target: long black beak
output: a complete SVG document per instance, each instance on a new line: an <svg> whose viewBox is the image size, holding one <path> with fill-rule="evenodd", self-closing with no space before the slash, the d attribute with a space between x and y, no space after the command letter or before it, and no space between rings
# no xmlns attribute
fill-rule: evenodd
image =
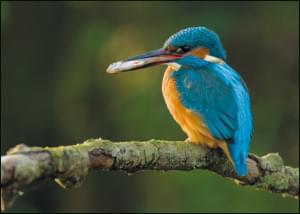
<svg viewBox="0 0 300 214"><path fill-rule="evenodd" d="M151 51L128 59L110 64L108 68L107 67L107 72L111 74L128 71L147 67L159 64L167 63L172 61L181 57L181 55L171 53L164 49L159 49L157 50Z"/></svg>

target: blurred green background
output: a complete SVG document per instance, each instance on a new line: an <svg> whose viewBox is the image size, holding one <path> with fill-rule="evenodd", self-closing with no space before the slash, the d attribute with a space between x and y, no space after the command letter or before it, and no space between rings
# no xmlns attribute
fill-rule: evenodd
<svg viewBox="0 0 300 214"><path fill-rule="evenodd" d="M165 66L154 67L149 69L112 76L105 73L106 67L113 62L142 52L160 47L170 35L185 27L202 25L212 29L218 33L228 54L228 63L241 73L247 84L252 98L254 121L254 135L251 152L261 155L271 152L279 152L288 165L299 167L299 2L118 2L1 2L1 154L14 145L24 143L33 146L52 146L78 143L90 138L105 138L117 141L126 140L146 140L151 138L177 140L185 139L185 135L172 119L164 103L161 93L161 80ZM125 173L94 171L89 175L80 189L65 190L50 182L32 188L25 192L25 196L19 198L11 211L24 211L43 212L47 211L116 212L299 212L298 201L246 187L240 187L231 182L207 171L181 172L177 171L165 172L140 172L129 176Z"/></svg>

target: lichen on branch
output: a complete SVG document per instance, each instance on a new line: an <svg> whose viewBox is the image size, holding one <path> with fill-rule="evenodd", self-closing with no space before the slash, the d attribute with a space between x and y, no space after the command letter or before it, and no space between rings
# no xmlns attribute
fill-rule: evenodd
<svg viewBox="0 0 300 214"><path fill-rule="evenodd" d="M244 177L240 177L236 175L230 162L220 149L209 149L196 145L180 141L168 141L158 140L122 142L112 142L108 140L98 139L90 139L81 144L55 147L29 147L23 144L15 147L9 150L6 155L1 157L1 209L11 206L18 193L28 186L33 185L38 181L49 179L53 179L61 186L65 188L79 187L90 170L100 169L110 171L117 171L134 172L142 170L186 170L203 169L212 171L222 176L234 179L241 185L249 185L259 189L265 190L294 198L298 198L299 192L299 168L294 168L284 165L282 158L277 154L271 153L261 157L249 153L248 163L248 174Z"/></svg>

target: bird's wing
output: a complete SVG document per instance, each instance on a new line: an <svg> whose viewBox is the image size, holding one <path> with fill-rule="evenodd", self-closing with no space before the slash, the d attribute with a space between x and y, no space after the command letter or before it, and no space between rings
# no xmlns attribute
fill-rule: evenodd
<svg viewBox="0 0 300 214"><path fill-rule="evenodd" d="M233 89L234 82L239 83L239 75L228 66L225 66L213 64L208 65L197 68L190 68L183 71L174 73L176 80L176 86L183 104L187 108L193 111L203 118L206 125L213 136L217 139L228 140L232 138L238 125L237 118L238 109L236 96Z"/></svg>

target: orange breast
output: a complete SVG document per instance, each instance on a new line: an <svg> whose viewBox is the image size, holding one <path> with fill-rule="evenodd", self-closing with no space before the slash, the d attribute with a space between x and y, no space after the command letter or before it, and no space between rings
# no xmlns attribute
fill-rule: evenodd
<svg viewBox="0 0 300 214"><path fill-rule="evenodd" d="M215 147L220 146L228 156L229 153L227 148L227 144L223 141L217 140L213 138L209 131L207 127L204 123L201 117L190 110L186 109L181 103L178 92L177 92L175 83L175 79L170 76L174 71L170 65L165 72L163 79L162 88L163 95L169 111L175 120L180 126L185 133L187 134L189 142L199 144L203 144L210 147Z"/></svg>

